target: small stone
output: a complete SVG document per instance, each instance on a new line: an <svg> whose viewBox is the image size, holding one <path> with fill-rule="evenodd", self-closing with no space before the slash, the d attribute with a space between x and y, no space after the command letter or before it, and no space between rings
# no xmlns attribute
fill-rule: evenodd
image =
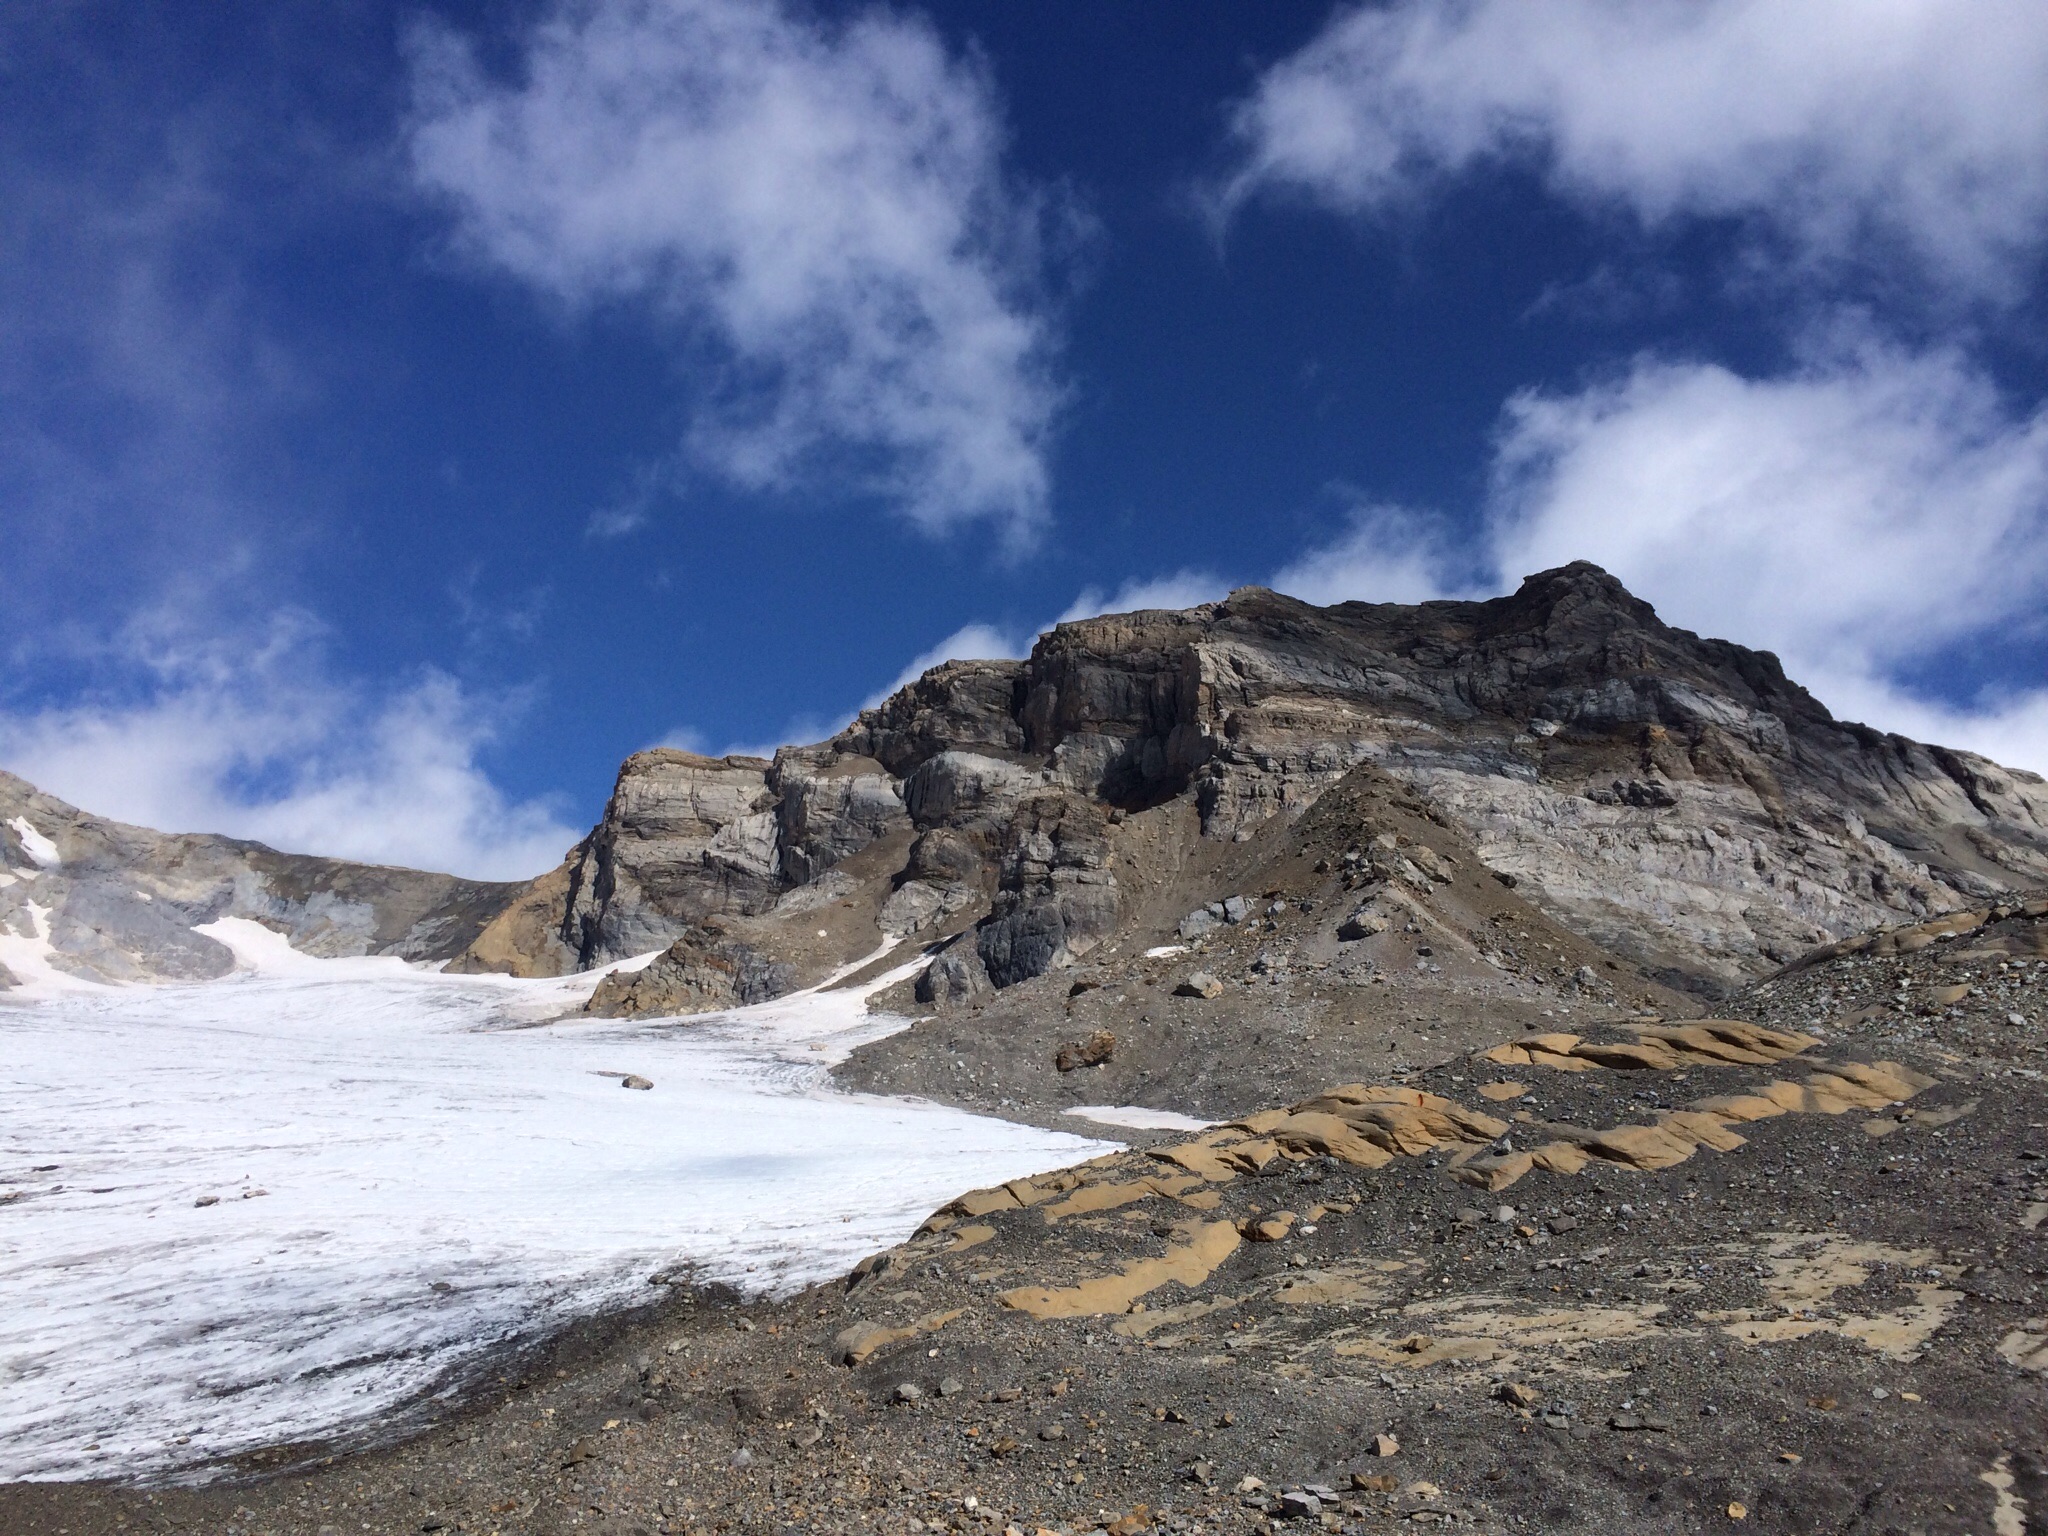
<svg viewBox="0 0 2048 1536"><path fill-rule="evenodd" d="M1222 915L1225 922L1234 925L1242 923L1249 914L1251 909L1249 900L1240 894L1225 899L1222 905Z"/></svg>
<svg viewBox="0 0 2048 1536"><path fill-rule="evenodd" d="M1874 1400L1882 1401L1888 1398L1890 1394L1887 1389L1880 1387L1874 1387L1871 1392L1871 1395Z"/></svg>
<svg viewBox="0 0 2048 1536"><path fill-rule="evenodd" d="M205 1195L194 1200L195 1207L209 1207L219 1203L219 1196Z"/></svg>
<svg viewBox="0 0 2048 1536"><path fill-rule="evenodd" d="M799 1429L791 1438L790 1443L794 1448L804 1449L817 1444L823 1437L823 1431L820 1426L813 1424Z"/></svg>
<svg viewBox="0 0 2048 1536"><path fill-rule="evenodd" d="M638 1090L651 1090L654 1085L651 1080L632 1074L627 1074L621 1080L621 1086L627 1089Z"/></svg>
<svg viewBox="0 0 2048 1536"><path fill-rule="evenodd" d="M1254 1475L1247 1474L1236 1486L1235 1491L1241 1494L1255 1493L1263 1490L1266 1486L1263 1481Z"/></svg>
<svg viewBox="0 0 2048 1536"><path fill-rule="evenodd" d="M1023 1393L1022 1389L1014 1386L997 1389L989 1394L989 1401L995 1403L1009 1403L1021 1400Z"/></svg>
<svg viewBox="0 0 2048 1536"><path fill-rule="evenodd" d="M1670 1428L1669 1420L1632 1412L1622 1412L1611 1416L1608 1422L1611 1429L1622 1432L1638 1432L1642 1431L1665 1432Z"/></svg>
<svg viewBox="0 0 2048 1536"><path fill-rule="evenodd" d="M956 1377L945 1377L940 1383L938 1388L939 1394L942 1398L950 1398L964 1390L964 1383Z"/></svg>
<svg viewBox="0 0 2048 1536"><path fill-rule="evenodd" d="M1354 1471L1350 1478L1352 1489L1359 1491L1391 1493L1398 1487L1398 1479L1389 1474L1372 1474Z"/></svg>
<svg viewBox="0 0 2048 1536"><path fill-rule="evenodd" d="M1514 1207L1504 1204L1496 1207L1493 1213L1493 1219L1495 1223L1505 1225L1513 1222L1517 1213Z"/></svg>
<svg viewBox="0 0 2048 1536"><path fill-rule="evenodd" d="M1459 1209L1455 1214L1455 1222L1462 1227L1476 1227L1485 1221L1485 1213L1476 1207L1467 1206Z"/></svg>
<svg viewBox="0 0 2048 1536"><path fill-rule="evenodd" d="M1580 1222L1578 1217L1567 1214L1553 1217L1547 1222L1548 1229L1554 1234L1562 1234L1570 1232L1579 1227Z"/></svg>
<svg viewBox="0 0 2048 1536"><path fill-rule="evenodd" d="M1278 1513L1284 1518L1316 1518L1322 1513L1322 1501L1302 1488L1284 1491L1280 1496Z"/></svg>
<svg viewBox="0 0 2048 1536"><path fill-rule="evenodd" d="M922 1400L924 1394L922 1388L912 1382L903 1382L896 1386L893 1393L894 1399L899 1403L914 1404Z"/></svg>
<svg viewBox="0 0 2048 1536"><path fill-rule="evenodd" d="M1725 1511L1730 1519L1738 1521L1746 1519L1748 1512L1746 1505L1739 1501L1735 1501L1728 1504Z"/></svg>
<svg viewBox="0 0 2048 1536"><path fill-rule="evenodd" d="M1372 1455L1383 1458L1395 1456L1400 1450L1398 1439L1390 1433L1381 1433L1374 1437L1371 1447Z"/></svg>
<svg viewBox="0 0 2048 1536"><path fill-rule="evenodd" d="M2024 1015L2018 1012L2009 1012L2006 1016L2006 1021L2009 1026L2017 1028L2025 1027L2027 1021Z"/></svg>
<svg viewBox="0 0 2048 1536"><path fill-rule="evenodd" d="M1212 1000L1221 996L1224 991L1224 984L1210 973L1197 971L1191 974L1175 988L1175 995Z"/></svg>
<svg viewBox="0 0 2048 1536"><path fill-rule="evenodd" d="M1512 1382L1503 1382L1496 1390L1495 1396L1499 1400L1522 1409L1532 1406L1538 1399L1538 1393L1533 1389L1523 1384Z"/></svg>
<svg viewBox="0 0 2048 1536"><path fill-rule="evenodd" d="M729 1461L730 1467L736 1470L742 1470L752 1466L755 1459L750 1450L745 1447L741 1447L735 1450Z"/></svg>
<svg viewBox="0 0 2048 1536"><path fill-rule="evenodd" d="M1039 1430L1038 1437L1042 1442L1059 1442L1067 1439L1067 1431L1064 1425L1057 1423L1053 1423L1045 1426Z"/></svg>
<svg viewBox="0 0 2048 1536"><path fill-rule="evenodd" d="M1185 1469L1188 1480L1205 1485L1212 1485L1215 1480L1215 1465L1207 1461L1198 1461L1191 1464Z"/></svg>
<svg viewBox="0 0 2048 1536"><path fill-rule="evenodd" d="M1803 1459L1800 1454L1791 1452L1781 1452L1778 1457L1779 1462L1791 1465L1798 1465Z"/></svg>

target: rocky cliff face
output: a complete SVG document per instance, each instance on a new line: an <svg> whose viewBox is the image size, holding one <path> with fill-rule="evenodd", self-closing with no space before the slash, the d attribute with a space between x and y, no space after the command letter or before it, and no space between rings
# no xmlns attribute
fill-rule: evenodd
<svg viewBox="0 0 2048 1536"><path fill-rule="evenodd" d="M387 954L417 960L447 959L468 949L491 916L524 888L337 860L281 854L259 844L206 835L168 835L91 816L9 774L0 773L0 932L47 949L47 962L56 969L97 982L200 980L232 970L232 952L194 927L228 916L255 919L285 934L297 949L320 956ZM17 979L0 967L0 989Z"/></svg>
<svg viewBox="0 0 2048 1536"><path fill-rule="evenodd" d="M59 951L105 975L208 974L227 962L190 924L231 910L281 924L304 949L452 957L457 968L549 975L671 950L638 984L639 1006L709 1007L815 980L895 937L950 944L925 993L959 998L1081 963L1105 944L1158 944L1213 893L1200 884L1217 851L1295 821L1347 775L1366 767L1396 783L1552 918L1667 983L1711 992L1847 933L1976 905L1994 894L2048 882L2048 784L1977 757L1838 722L1767 654L1671 628L1597 567L1579 564L1530 577L1513 596L1480 602L1315 607L1256 588L1190 611L1120 614L1057 627L1022 661L952 662L933 669L829 740L762 759L652 750L625 762L603 819L555 871L515 888L288 857L221 839L169 838L97 821L8 779L0 806L63 844L62 864L41 871L18 833L0 832L9 867L0 916L22 932L33 885Z"/></svg>
<svg viewBox="0 0 2048 1536"><path fill-rule="evenodd" d="M1131 917L1166 866L1125 849L1125 819L1169 803L1189 805L1204 842L1246 840L1275 817L1297 817L1356 765L1375 764L1457 825L1489 866L1592 940L1682 985L1730 985L1839 934L1953 908L2048 878L2048 785L1980 758L1838 722L1767 654L1671 628L1597 567L1581 564L1531 577L1513 596L1486 602L1315 607L1255 588L1196 610L1116 615L1057 627L1021 662L953 662L932 670L827 742L762 762L647 753L628 762L606 819L543 893L554 938L521 962L592 964L673 941L709 915L742 922L749 942L778 949L778 909L820 887L872 885L883 930L941 936L974 921L974 965L953 945L949 976L977 967L997 987L1076 961Z"/></svg>

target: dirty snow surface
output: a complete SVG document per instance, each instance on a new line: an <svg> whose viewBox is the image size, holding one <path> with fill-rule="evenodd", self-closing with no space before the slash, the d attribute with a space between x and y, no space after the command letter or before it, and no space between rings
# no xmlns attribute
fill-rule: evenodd
<svg viewBox="0 0 2048 1536"><path fill-rule="evenodd" d="M822 1067L890 1026L864 1012L863 989L807 993L705 1021L545 1022L578 1007L594 982L431 975L395 960L309 961L255 925L231 920L206 929L236 949L245 969L205 985L63 990L0 1007L0 1479L167 1473L269 1443L362 1433L451 1385L503 1345L529 1340L578 1315L653 1297L649 1276L679 1266L753 1290L784 1291L843 1271L860 1256L904 1238L931 1210L963 1189L1070 1163L1103 1146L917 1102L836 1094ZM652 1080L651 1092L624 1088L627 1073Z"/></svg>

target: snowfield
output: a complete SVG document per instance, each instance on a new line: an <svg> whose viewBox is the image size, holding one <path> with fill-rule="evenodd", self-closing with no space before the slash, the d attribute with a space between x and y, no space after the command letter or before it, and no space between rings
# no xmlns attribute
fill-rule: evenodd
<svg viewBox="0 0 2048 1536"><path fill-rule="evenodd" d="M22 1003L0 993L0 1479L165 1474L269 1443L371 1432L398 1408L450 1387L502 1345L534 1338L577 1315L650 1298L649 1275L680 1264L753 1291L784 1291L843 1272L860 1256L897 1241L958 1191L1091 1157L1106 1146L916 1102L844 1095L827 1086L824 1066L903 1022L868 1016L861 990L818 991L691 1022L549 1021L580 1006L595 977L542 981L436 975L393 960L310 960L257 925L231 920L204 930L232 945L246 970L190 987L50 988ZM622 1087L626 1073L653 1080L651 1092Z"/></svg>

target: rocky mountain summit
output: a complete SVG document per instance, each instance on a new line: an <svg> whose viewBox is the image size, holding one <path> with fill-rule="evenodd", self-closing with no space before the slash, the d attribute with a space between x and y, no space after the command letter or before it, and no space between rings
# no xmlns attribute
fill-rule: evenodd
<svg viewBox="0 0 2048 1536"><path fill-rule="evenodd" d="M1950 911L2048 878L2048 788L2037 776L1835 719L1768 654L1672 628L1604 571L1582 563L1529 577L1514 595L1489 601L1316 607L1255 587L1187 612L1139 612L1058 625L1021 661L955 661L934 668L829 740L759 759L652 750L627 760L603 819L560 868L530 884L477 936L457 964L533 974L584 968L678 942L678 952L600 998L602 1009L726 1005L753 988L811 981L871 950L879 933L937 941L972 931L942 955L924 997L960 997L1080 964L1110 938L1166 942L1187 913L1221 894L1201 887L1219 852L1296 818L1361 765L1397 783L1540 909L1592 942L1679 988L1718 992L1845 933Z"/></svg>

